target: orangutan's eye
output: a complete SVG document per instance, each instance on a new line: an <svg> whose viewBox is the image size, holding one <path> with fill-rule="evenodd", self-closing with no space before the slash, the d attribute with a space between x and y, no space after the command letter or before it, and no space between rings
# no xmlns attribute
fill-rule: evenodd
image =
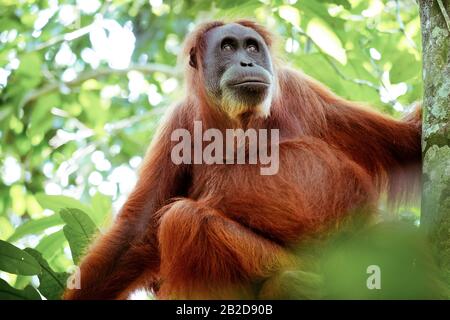
<svg viewBox="0 0 450 320"><path fill-rule="evenodd" d="M251 53L255 53L258 52L258 49L256 45L251 45L247 46L246 50Z"/></svg>
<svg viewBox="0 0 450 320"><path fill-rule="evenodd" d="M224 51L231 51L235 50L235 41L233 39L229 38L225 38L224 40L223 38L221 45L221 49Z"/></svg>
<svg viewBox="0 0 450 320"><path fill-rule="evenodd" d="M225 44L222 46L222 50L225 51L232 51L233 49L233 47L229 44Z"/></svg>

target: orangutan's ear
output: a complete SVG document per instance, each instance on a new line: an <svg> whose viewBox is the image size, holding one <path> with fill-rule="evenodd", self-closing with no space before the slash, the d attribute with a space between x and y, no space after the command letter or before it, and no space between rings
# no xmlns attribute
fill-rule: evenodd
<svg viewBox="0 0 450 320"><path fill-rule="evenodd" d="M196 52L195 47L192 47L189 53L189 65L194 68L197 69L197 65Z"/></svg>

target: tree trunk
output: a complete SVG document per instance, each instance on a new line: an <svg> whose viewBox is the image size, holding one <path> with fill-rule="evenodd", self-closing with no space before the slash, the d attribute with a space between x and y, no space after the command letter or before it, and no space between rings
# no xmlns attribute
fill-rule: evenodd
<svg viewBox="0 0 450 320"><path fill-rule="evenodd" d="M424 160L423 165L423 188L421 225L430 237L438 255L440 265L446 274L446 278L450 280L450 21L448 17L450 12L450 0L419 0L422 33L424 97L423 106L423 136L422 147Z"/></svg>

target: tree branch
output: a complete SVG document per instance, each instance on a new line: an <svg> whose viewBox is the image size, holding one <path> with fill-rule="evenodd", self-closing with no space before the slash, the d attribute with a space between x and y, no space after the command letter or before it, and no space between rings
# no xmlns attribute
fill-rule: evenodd
<svg viewBox="0 0 450 320"><path fill-rule="evenodd" d="M103 3L103 4L99 11L100 15L95 17L94 21L88 25L71 32L56 36L43 43L38 44L35 48L29 51L39 51L64 41L72 41L83 36L87 34L97 25L101 25L105 12L107 11L112 1L108 0Z"/></svg>
<svg viewBox="0 0 450 320"><path fill-rule="evenodd" d="M397 0L395 1L396 5L396 17L398 25L400 30L405 37L408 42L412 48L417 49L417 47L414 42L408 35L406 32L405 26L401 17L400 12L400 5L399 0Z"/></svg>
<svg viewBox="0 0 450 320"><path fill-rule="evenodd" d="M445 7L442 1L443 0L437 0L439 6L445 21L447 26L448 31L450 31L450 19Z"/></svg>
<svg viewBox="0 0 450 320"><path fill-rule="evenodd" d="M380 93L382 88L388 91L382 79L382 75L379 70L377 71L381 86L367 80L349 77L341 71L330 56L322 50L308 34L300 29L295 30L301 35L305 36L318 50L319 52L324 58L327 62L335 71L339 77L341 77L343 80L352 82L358 85L363 85L371 88ZM393 106L399 102L395 99L389 99L389 104ZM374 63L373 59L371 59L371 62ZM377 69L379 67L373 66Z"/></svg>
<svg viewBox="0 0 450 320"><path fill-rule="evenodd" d="M19 108L23 108L31 102L46 94L57 90L63 87L74 87L90 79L94 79L113 74L125 74L131 71L138 71L147 74L158 72L164 73L170 76L177 77L179 76L179 72L173 67L167 65L157 64L148 64L144 65L133 65L125 69L102 68L81 73L78 77L73 80L65 82L51 83L38 89L32 91L26 94L19 105Z"/></svg>
<svg viewBox="0 0 450 320"><path fill-rule="evenodd" d="M66 111L56 108L52 108L52 114L69 119L74 122L78 130L72 134L64 131L64 135L60 134L57 132L55 136L50 139L50 145L55 149L71 141L79 141L88 139L96 134L94 130L86 126L75 117L71 117ZM117 132L130 127L142 121L144 121L156 116L161 116L167 109L165 105L150 109L147 112L114 122L105 124L104 129L109 136ZM104 141L97 140L92 143L96 146ZM153 125L157 125L154 122Z"/></svg>
<svg viewBox="0 0 450 320"><path fill-rule="evenodd" d="M52 38L45 42L41 43L31 50L32 51L39 51L43 49L47 48L61 42L66 41L71 41L81 37L89 33L94 27L97 22L96 21L92 23L75 31L56 36Z"/></svg>

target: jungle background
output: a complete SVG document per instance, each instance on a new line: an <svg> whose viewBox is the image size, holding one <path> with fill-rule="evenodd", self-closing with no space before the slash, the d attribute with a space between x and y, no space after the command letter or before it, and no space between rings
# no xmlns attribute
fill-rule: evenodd
<svg viewBox="0 0 450 320"><path fill-rule="evenodd" d="M418 4L412 0L232 0L228 1L98 0L51 1L37 0L0 0L0 299L59 299L73 266L78 263L93 234L106 230L136 182L136 171L161 117L168 106L183 95L183 83L177 59L184 37L197 23L211 19L251 18L266 26L278 36L277 49L285 63L301 70L330 87L335 93L351 100L362 101L385 113L399 117L423 97L421 28ZM420 224L420 205L401 208L394 218L416 227ZM341 283L336 286L355 293L354 288ZM147 298L147 294L138 291L134 298Z"/></svg>

